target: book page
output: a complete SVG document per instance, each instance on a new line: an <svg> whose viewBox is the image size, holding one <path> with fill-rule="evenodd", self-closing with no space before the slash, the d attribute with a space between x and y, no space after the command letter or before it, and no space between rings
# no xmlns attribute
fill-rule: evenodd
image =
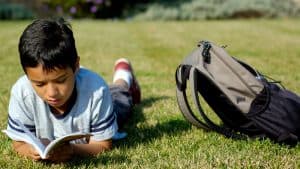
<svg viewBox="0 0 300 169"><path fill-rule="evenodd" d="M49 143L43 153L43 154L42 158L46 158L49 152L56 147L64 143L69 142L69 141L83 138L87 138L93 135L88 133L82 133L78 132L76 133L72 133L61 137L54 140Z"/></svg>

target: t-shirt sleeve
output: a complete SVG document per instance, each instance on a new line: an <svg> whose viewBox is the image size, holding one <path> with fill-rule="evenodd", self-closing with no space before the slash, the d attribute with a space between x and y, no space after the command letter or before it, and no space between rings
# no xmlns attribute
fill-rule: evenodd
<svg viewBox="0 0 300 169"><path fill-rule="evenodd" d="M96 141L100 141L104 140L111 139L118 129L116 116L113 110L113 107L112 98L108 87L104 87L100 92L102 96L97 100L95 100L94 105L92 109L92 119L91 123L90 130L93 135L91 138L92 139Z"/></svg>
<svg viewBox="0 0 300 169"><path fill-rule="evenodd" d="M19 96L18 98L18 93L11 93L8 110L9 111L8 115L7 130L13 130L17 132L24 133L23 129L16 123L16 120L18 120L30 131L35 135L35 127L34 120L33 116L28 109L27 105L26 107L25 99ZM14 140L19 140L16 138L11 138Z"/></svg>

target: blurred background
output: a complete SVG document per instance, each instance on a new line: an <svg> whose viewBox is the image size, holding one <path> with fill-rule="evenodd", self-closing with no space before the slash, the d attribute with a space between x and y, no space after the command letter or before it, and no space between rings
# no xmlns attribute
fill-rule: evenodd
<svg viewBox="0 0 300 169"><path fill-rule="evenodd" d="M300 15L300 0L0 0L0 20L14 20L31 19L45 17L62 17L80 19L107 19L130 20L192 20L215 19L257 18L298 18Z"/></svg>

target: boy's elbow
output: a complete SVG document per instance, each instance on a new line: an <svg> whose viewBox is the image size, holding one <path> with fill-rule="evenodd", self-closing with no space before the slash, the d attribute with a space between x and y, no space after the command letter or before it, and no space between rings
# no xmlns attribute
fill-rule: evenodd
<svg viewBox="0 0 300 169"><path fill-rule="evenodd" d="M112 149L113 146L111 138L110 140L106 140L101 142L100 144L104 151L108 151Z"/></svg>
<svg viewBox="0 0 300 169"><path fill-rule="evenodd" d="M102 152L111 150L113 146L112 140L110 138L109 140L97 141L90 140L89 144L94 146L92 146L93 148L94 149L90 151L93 152L90 154L94 155L98 155L99 153L103 153Z"/></svg>

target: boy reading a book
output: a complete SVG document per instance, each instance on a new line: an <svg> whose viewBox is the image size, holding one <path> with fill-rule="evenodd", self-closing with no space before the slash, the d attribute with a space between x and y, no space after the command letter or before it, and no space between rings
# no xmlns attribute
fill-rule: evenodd
<svg viewBox="0 0 300 169"><path fill-rule="evenodd" d="M7 130L14 130L21 133L24 132L16 122L16 118L20 121L38 138L42 140L46 145L50 141L61 136L75 132L84 132L93 134L89 139L77 140L70 144L64 144L53 150L47 159L54 162L61 162L66 161L75 156L82 155L95 155L112 148L112 139L120 128L131 114L133 105L140 103L141 95L140 88L136 79L129 61L123 58L116 61L114 71L113 84L108 86L100 76L93 72L80 66L79 60L72 31L69 24L62 19L58 20L43 19L39 19L28 25L21 36L19 43L19 52L21 65L25 73L14 85L11 90L11 95L9 105L9 112ZM41 158L34 148L29 144L13 139L13 149L19 154L39 161Z"/></svg>

